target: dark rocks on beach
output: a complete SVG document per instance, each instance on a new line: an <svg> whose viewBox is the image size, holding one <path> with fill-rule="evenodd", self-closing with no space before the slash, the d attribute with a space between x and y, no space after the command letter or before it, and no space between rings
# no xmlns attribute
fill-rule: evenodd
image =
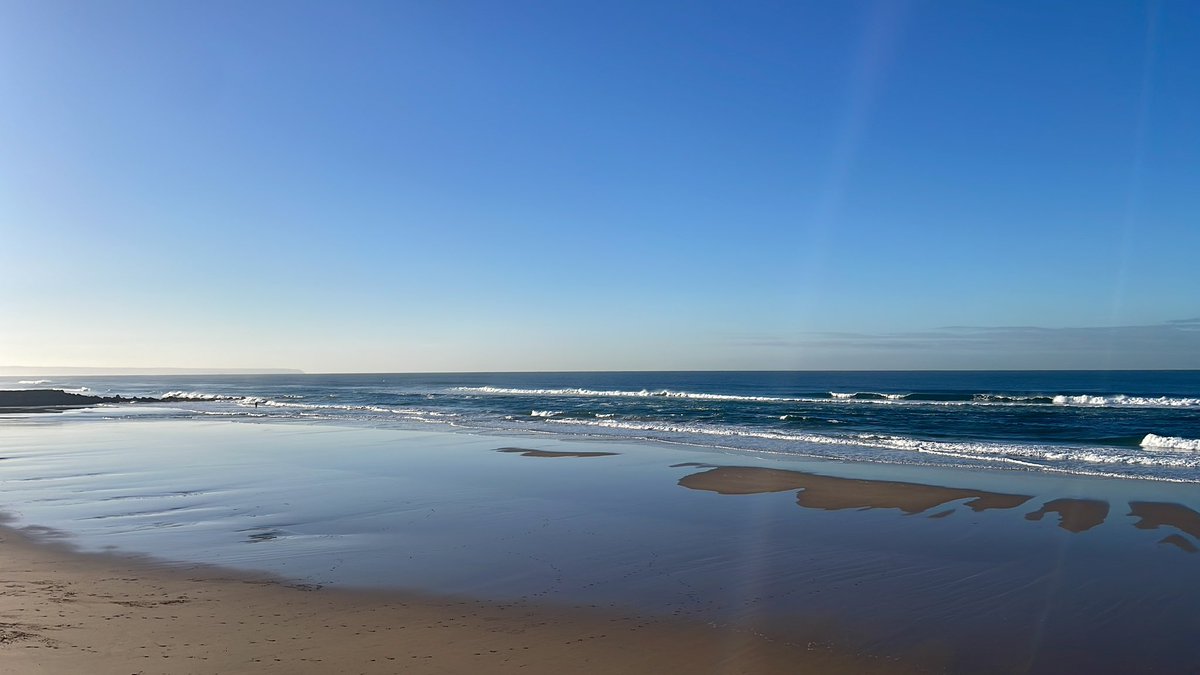
<svg viewBox="0 0 1200 675"><path fill-rule="evenodd" d="M9 409L79 407L94 405L104 403L152 402L159 400L152 397L124 397L119 395L106 397L72 393L62 390L48 389L22 390L0 391L0 410Z"/></svg>

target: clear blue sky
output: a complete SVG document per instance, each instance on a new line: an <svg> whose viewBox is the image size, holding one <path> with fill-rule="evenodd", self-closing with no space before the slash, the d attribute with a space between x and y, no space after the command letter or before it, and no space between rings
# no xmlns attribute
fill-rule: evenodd
<svg viewBox="0 0 1200 675"><path fill-rule="evenodd" d="M1192 2L490 2L71 2L7 0L0 13L0 365L294 367L314 371L747 368L1200 367L1200 251L1200 4Z"/></svg>

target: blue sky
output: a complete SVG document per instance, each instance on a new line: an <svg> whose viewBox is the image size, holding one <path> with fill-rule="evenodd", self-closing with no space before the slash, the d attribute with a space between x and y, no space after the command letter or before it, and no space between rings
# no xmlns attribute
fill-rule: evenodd
<svg viewBox="0 0 1200 675"><path fill-rule="evenodd" d="M108 2L7 2L0 6L0 328L0 365L232 367L291 367L314 371L522 370L565 369L1200 367L1200 188L1200 7L1194 3L936 2L625 3L605 2ZM943 340L964 328L983 341Z"/></svg>

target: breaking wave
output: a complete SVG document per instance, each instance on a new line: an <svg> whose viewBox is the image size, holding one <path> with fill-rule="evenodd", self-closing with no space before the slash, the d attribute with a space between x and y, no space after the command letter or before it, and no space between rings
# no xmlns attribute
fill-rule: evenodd
<svg viewBox="0 0 1200 675"><path fill-rule="evenodd" d="M256 404L267 407L319 411L363 412L405 416L412 418L441 417L446 418L457 417L458 413L440 412L416 408L390 407L369 405L304 403L292 401L280 401L255 397L243 397L239 405L245 407Z"/></svg>
<svg viewBox="0 0 1200 675"><path fill-rule="evenodd" d="M766 396L748 396L728 394L697 393L668 390L652 390L646 389L638 391L608 390L594 390L581 388L537 389L506 388L486 386L476 387L454 387L455 391L503 395L540 396L597 397L646 398L654 397L722 401L789 402L803 401L807 399Z"/></svg>
<svg viewBox="0 0 1200 675"><path fill-rule="evenodd" d="M1181 450L1193 452L1200 452L1200 439L1192 439L1179 437L1161 436L1152 433L1146 435L1140 443L1141 447L1153 449L1158 449Z"/></svg>
<svg viewBox="0 0 1200 675"><path fill-rule="evenodd" d="M874 392L816 392L791 396L770 396L678 391L666 389L618 390L598 390L582 388L558 388L550 389L514 388L487 386L453 387L454 391L485 394L539 397L651 398L665 398L736 402L785 403L816 403L829 402L960 406L979 405L1040 405L1098 407L1138 407L1173 408L1200 407L1200 398L1161 396L1108 395L1042 394L1021 395L1015 394L936 392L898 393Z"/></svg>
<svg viewBox="0 0 1200 675"><path fill-rule="evenodd" d="M1200 407L1200 398L1194 398L1159 396L1145 396L1111 395L1106 396L1090 395L1058 395L1053 397L1053 404L1059 405L1096 406L1104 407L1115 406L1156 407Z"/></svg>
<svg viewBox="0 0 1200 675"><path fill-rule="evenodd" d="M242 400L246 398L241 396L214 394L192 391L172 391L162 394L159 398L164 401L227 401Z"/></svg>

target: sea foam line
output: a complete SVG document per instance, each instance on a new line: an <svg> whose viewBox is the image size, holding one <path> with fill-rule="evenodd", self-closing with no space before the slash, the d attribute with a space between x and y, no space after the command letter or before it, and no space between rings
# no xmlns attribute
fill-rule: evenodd
<svg viewBox="0 0 1200 675"><path fill-rule="evenodd" d="M213 394L203 392L178 390L164 393L158 397L164 401L177 401L181 400L196 401L230 401L246 399L248 397L233 395Z"/></svg>
<svg viewBox="0 0 1200 675"><path fill-rule="evenodd" d="M251 406L255 403L266 407L315 410L334 410L352 412L370 412L384 414L392 414L423 417L458 417L457 413L440 412L415 408L392 408L368 405L303 403L287 401L279 401L254 397L244 397L238 405L245 407Z"/></svg>
<svg viewBox="0 0 1200 675"><path fill-rule="evenodd" d="M1200 398L1157 396L1150 397L1119 394L1102 396L1096 395L1057 395L1053 397L1053 403L1059 405L1096 406L1104 407L1115 406L1156 407L1200 407Z"/></svg>
<svg viewBox="0 0 1200 675"><path fill-rule="evenodd" d="M1088 407L1148 407L1161 408L1200 407L1200 398L1187 397L1114 395L1008 395L989 393L962 394L850 392L829 392L825 395L783 396L760 396L678 391L666 389L618 390L597 390L582 388L517 388L486 386L453 387L453 391L499 395L617 398L662 398L736 402L797 403L895 404L949 406L1017 406L1046 405Z"/></svg>
<svg viewBox="0 0 1200 675"><path fill-rule="evenodd" d="M660 390L645 389L637 391L611 390L593 390L581 388L538 389L505 388L489 386L479 386L477 387L455 387L455 391L508 395L543 396L610 397L643 398L673 398L724 401L787 402L795 402L804 401L809 399L763 396L748 396L728 394L682 392L664 389Z"/></svg>
<svg viewBox="0 0 1200 675"><path fill-rule="evenodd" d="M1155 453L1124 453L1104 448L1072 448L1061 446L1040 446L978 442L974 443L937 441L873 434L862 434L842 436L786 433L715 426L631 422L615 420L586 420L563 418L550 418L548 422L623 430L688 435L753 438L824 445L863 447L984 459L1002 457L1017 459L1049 461L1075 461L1096 464L1114 464L1200 468L1200 457L1181 457Z"/></svg>

